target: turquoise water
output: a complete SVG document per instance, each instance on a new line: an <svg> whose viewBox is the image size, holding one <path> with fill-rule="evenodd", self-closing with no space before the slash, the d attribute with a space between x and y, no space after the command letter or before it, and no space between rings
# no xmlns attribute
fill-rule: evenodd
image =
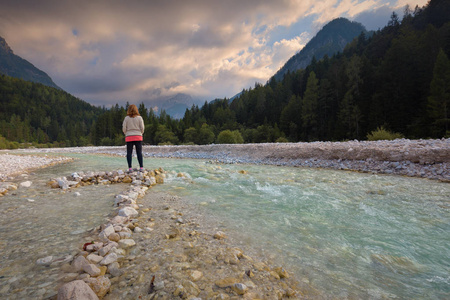
<svg viewBox="0 0 450 300"><path fill-rule="evenodd" d="M449 299L450 293L450 185L430 180L339 171L268 166L238 165L221 165L198 160L160 159L145 159L145 167L150 168L162 167L174 173L156 189L185 197L196 207L216 222L218 227L244 246L253 248L296 274L304 290L313 290L322 298L338 298L379 299L388 298L411 299ZM64 176L74 171L104 170L108 171L126 167L125 158L82 155L70 155L80 159L75 162L38 172L56 172ZM176 177L177 172L183 172L185 177Z"/></svg>

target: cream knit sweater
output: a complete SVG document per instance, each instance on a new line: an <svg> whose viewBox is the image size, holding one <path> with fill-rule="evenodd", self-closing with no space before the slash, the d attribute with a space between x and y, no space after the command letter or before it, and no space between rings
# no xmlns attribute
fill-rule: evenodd
<svg viewBox="0 0 450 300"><path fill-rule="evenodd" d="M143 120L141 116L137 116L132 118L128 116L126 116L123 122L122 129L125 136L129 136L142 135L144 132L144 124Z"/></svg>

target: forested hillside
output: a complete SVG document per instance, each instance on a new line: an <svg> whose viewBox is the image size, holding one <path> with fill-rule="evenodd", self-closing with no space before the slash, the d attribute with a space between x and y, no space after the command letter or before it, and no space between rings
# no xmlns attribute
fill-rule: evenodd
<svg viewBox="0 0 450 300"><path fill-rule="evenodd" d="M0 75L0 135L10 141L21 143L32 143L47 144L56 142L57 146L71 146L86 145L90 143L90 134L91 128L98 116L106 111L95 107L61 90L40 84L22 80L4 75Z"/></svg>
<svg viewBox="0 0 450 300"><path fill-rule="evenodd" d="M402 20L394 12L387 26L369 38L363 33L349 44L343 52L311 63L307 68L293 73L287 73L280 82L273 78L264 86L258 84L253 88L245 91L229 105L227 101L207 105L198 112L195 108L186 114L185 121L194 124L199 119L204 118L208 124L217 126L221 129L240 130L246 142L272 142L282 136L294 141L365 139L368 133L381 126L410 138L438 138L449 135L450 75L449 59L450 51L450 0L433 0L423 9L417 7L414 11L406 9Z"/></svg>

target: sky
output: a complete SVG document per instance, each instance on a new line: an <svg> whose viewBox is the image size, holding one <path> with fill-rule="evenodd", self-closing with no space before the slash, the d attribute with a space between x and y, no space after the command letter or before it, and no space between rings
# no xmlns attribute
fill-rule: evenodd
<svg viewBox="0 0 450 300"><path fill-rule="evenodd" d="M386 25L392 12L396 10L402 18L404 5L423 7L427 0L275 0L271 1L259 0L85 0L72 1L56 0L0 0L0 36L5 39L14 52L48 74L58 86L75 96L92 104L109 106L117 104L146 102L182 93L202 102L225 97L230 98L244 89L254 86L255 82L264 83L280 69L289 58L301 50L312 37L328 22L338 17L344 17L361 23L369 30L381 29Z"/></svg>

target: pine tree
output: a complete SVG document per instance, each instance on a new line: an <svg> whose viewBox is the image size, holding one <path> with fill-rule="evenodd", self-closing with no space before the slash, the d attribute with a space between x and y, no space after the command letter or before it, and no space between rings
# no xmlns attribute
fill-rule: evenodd
<svg viewBox="0 0 450 300"><path fill-rule="evenodd" d="M317 112L318 107L319 89L318 80L314 71L311 71L308 78L305 92L302 103L301 111L302 127L303 125L304 136L306 140L310 140L316 138L317 128L316 129L318 115Z"/></svg>
<svg viewBox="0 0 450 300"><path fill-rule="evenodd" d="M437 130L436 134L440 135L448 133L450 121L449 117L450 99L450 61L449 59L442 49L440 49L434 67L433 78L430 85L430 95L428 98L428 116L432 119Z"/></svg>

